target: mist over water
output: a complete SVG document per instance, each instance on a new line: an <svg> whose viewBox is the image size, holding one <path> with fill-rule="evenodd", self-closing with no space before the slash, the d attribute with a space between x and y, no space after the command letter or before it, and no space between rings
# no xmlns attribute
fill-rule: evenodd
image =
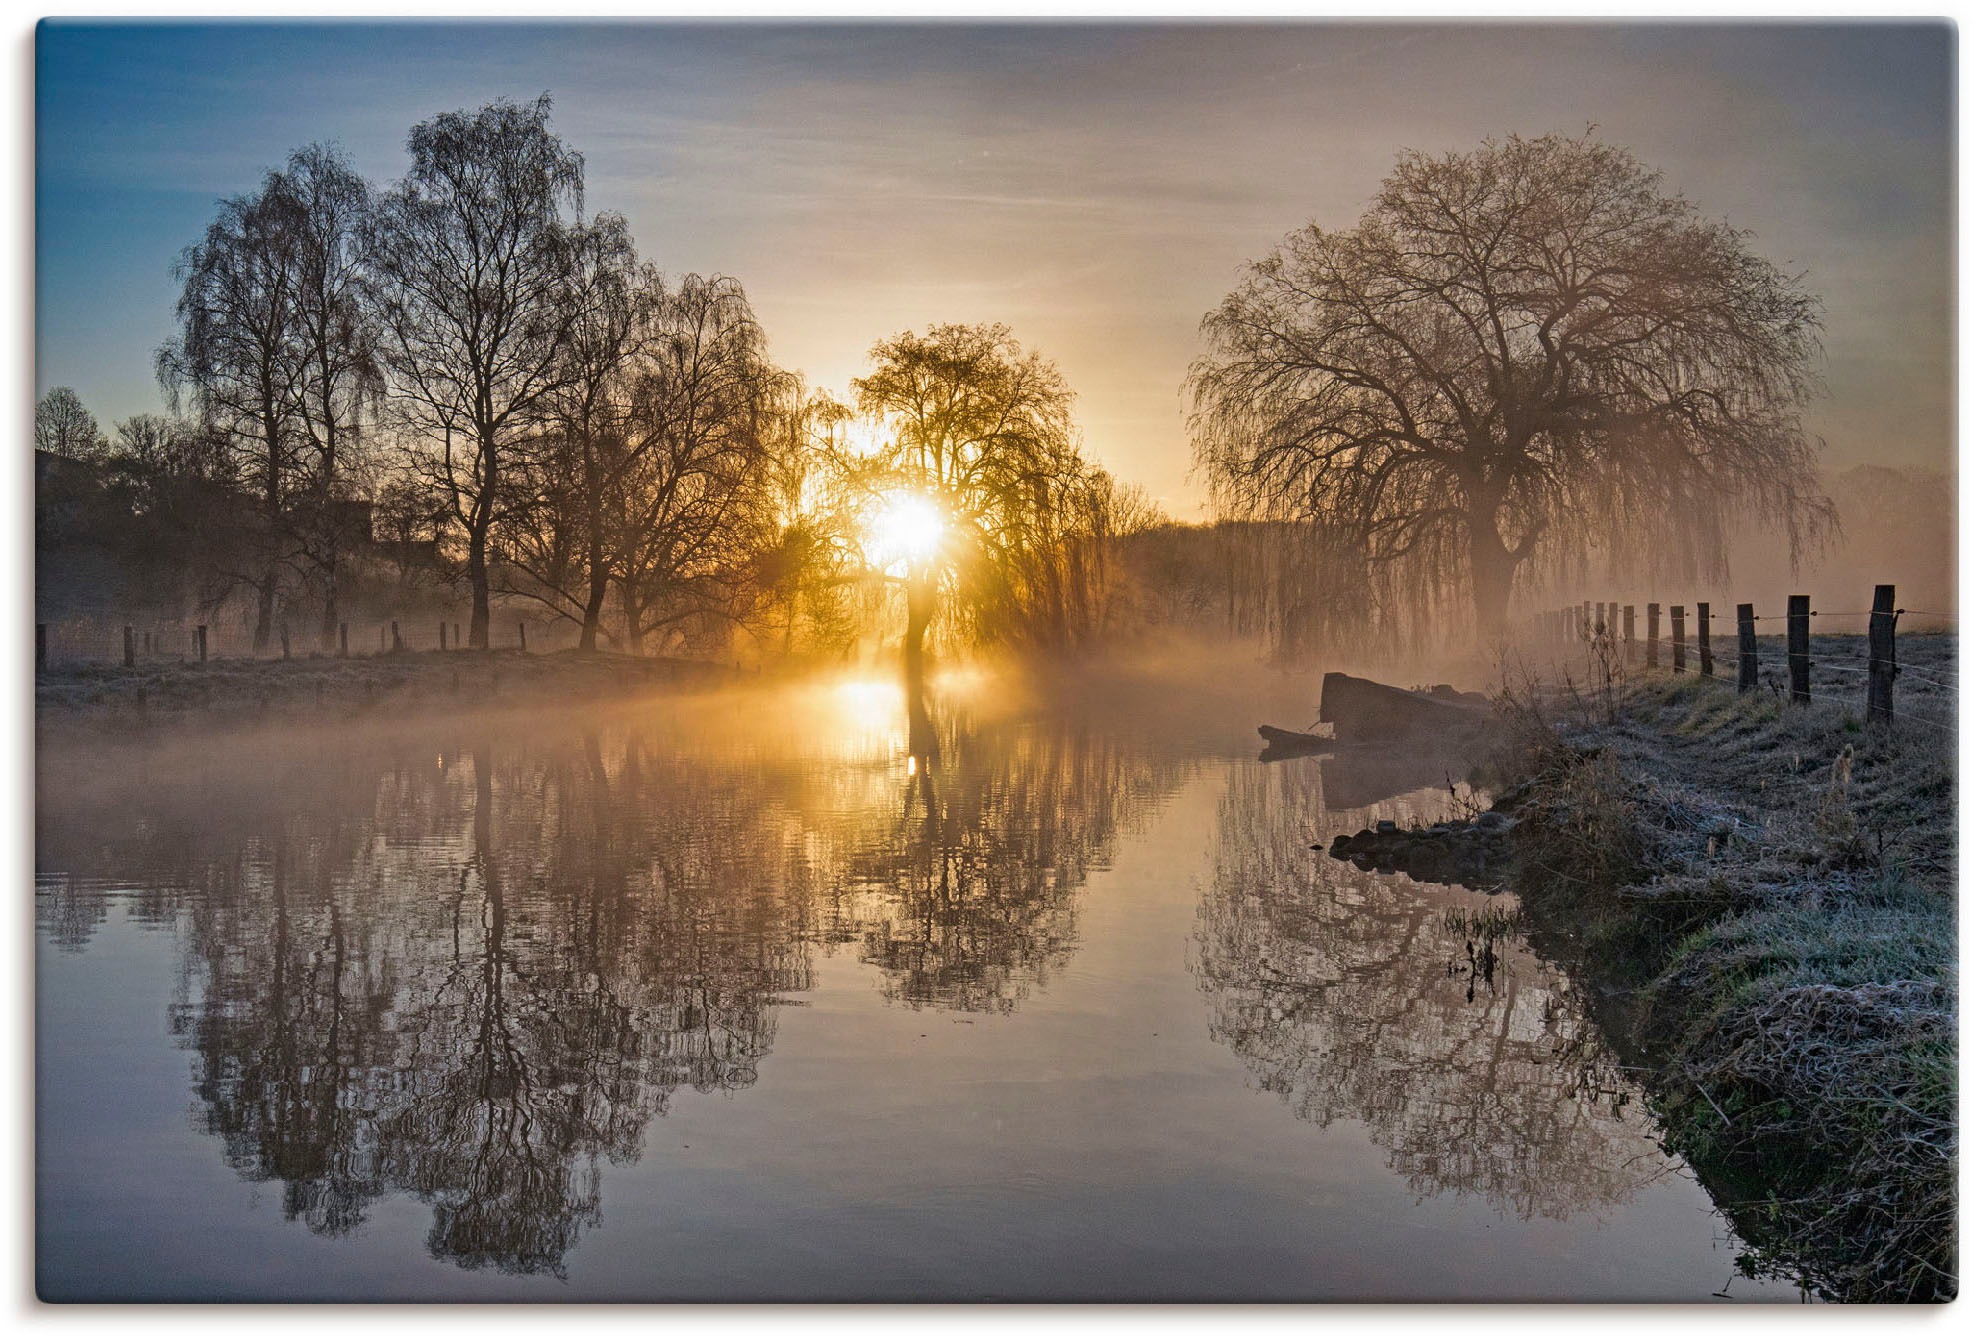
<svg viewBox="0 0 1975 1336"><path fill-rule="evenodd" d="M1379 817L1432 820L1468 794L1443 763L1256 762L1253 725L1314 715L1315 680L1231 663L1214 675L1088 674L1040 693L983 669L937 677L925 706L930 748L895 680L855 678L582 709L103 743L44 737L38 834L40 1286L43 1298L1707 1298L1735 1273L1725 1225L1655 1142L1652 1127L1557 974L1512 940L1481 939L1452 911L1483 912L1485 896L1361 872L1306 846ZM1736 1279L1732 1297L1795 1297Z"/></svg>

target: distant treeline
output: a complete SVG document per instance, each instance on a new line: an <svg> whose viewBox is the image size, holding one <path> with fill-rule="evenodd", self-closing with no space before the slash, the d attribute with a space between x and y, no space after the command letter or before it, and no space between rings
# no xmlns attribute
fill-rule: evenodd
<svg viewBox="0 0 1975 1336"><path fill-rule="evenodd" d="M155 359L169 412L131 417L107 437L71 389L50 389L37 408L41 617L211 616L223 606L258 654L281 640L330 649L344 620L391 615L461 617L467 646L494 645L493 617L552 623L577 647L736 659L830 659L902 638L908 670L929 643L1063 654L1174 632L1253 641L1281 658L1359 661L1504 642L1512 608L1560 598L1704 597L1734 576L1736 600L1837 553L1950 609L1951 492L1927 477L1863 468L1823 485L1801 426L1819 320L1817 300L1748 249L1746 235L1704 219L1627 153L1589 139L1510 140L1438 159L1407 154L1354 231L1298 231L1211 314L1188 384L1193 445L1220 522L1180 526L1085 457L1063 374L1001 325L942 324L881 340L842 400L776 365L743 287L729 276L667 275L641 257L622 216L585 212L582 157L551 131L549 99L441 114L411 129L406 176L380 189L321 144L300 149L250 193L229 198L180 261L175 331Z"/></svg>
<svg viewBox="0 0 1975 1336"><path fill-rule="evenodd" d="M1157 519L1148 501L1084 459L1061 373L1000 326L942 325L881 341L848 403L816 391L776 364L741 284L724 276L667 276L641 258L622 216L584 212L583 158L550 130L548 98L437 115L409 133L410 171L386 189L363 180L334 148L307 146L249 193L224 200L204 237L182 253L176 331L156 357L170 412L135 416L107 438L71 389L51 389L37 409L44 617L117 608L243 609L258 653L289 629L305 647L331 647L355 599L369 612L443 598L465 612L467 644L488 646L493 612L566 623L581 647L724 656L838 655L867 636L895 634L902 604L912 636L1067 652L1086 646L1110 618L1116 539ZM921 517L902 548L898 516Z"/></svg>

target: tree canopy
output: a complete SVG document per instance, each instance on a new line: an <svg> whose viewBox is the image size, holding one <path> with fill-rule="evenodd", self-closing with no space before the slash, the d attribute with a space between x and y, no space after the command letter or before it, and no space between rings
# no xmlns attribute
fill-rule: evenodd
<svg viewBox="0 0 1975 1336"><path fill-rule="evenodd" d="M1798 281L1752 251L1747 233L1704 217L1628 152L1587 137L1491 140L1469 153L1404 154L1354 229L1333 232L1313 224L1292 234L1202 322L1209 349L1192 366L1188 384L1196 458L1230 514L1307 522L1337 583L1363 585L1362 613L1465 593L1480 631L1499 630L1517 580L1592 556L1636 555L1686 573L1724 574L1730 520L1750 514L1785 531L1794 555L1830 518L1799 414L1814 392L1820 304Z"/></svg>
<svg viewBox="0 0 1975 1336"><path fill-rule="evenodd" d="M866 474L868 488L901 489L923 496L938 510L946 529L941 551L907 574L909 662L933 615L939 585L958 595L955 609L984 637L1064 648L1090 622L1091 574L1078 561L1083 541L1107 534L1112 481L1083 458L1071 416L1074 395L1055 364L1017 343L1007 326L946 324L880 341L872 350L873 370L853 384L859 409L876 422L881 446Z"/></svg>
<svg viewBox="0 0 1975 1336"><path fill-rule="evenodd" d="M476 110L444 113L413 128L408 141L411 171L378 203L366 244L394 402L424 446L427 472L446 495L467 542L466 575L472 602L469 644L480 649L489 645L489 546L502 509L502 476L518 440L539 425L571 371L566 349L574 316L569 287L573 226L582 207L583 159L549 129L550 99L546 95L527 106L498 101Z"/></svg>
<svg viewBox="0 0 1975 1336"><path fill-rule="evenodd" d="M100 456L108 445L94 416L85 408L76 392L67 386L57 386L46 392L37 403L35 414L35 448L71 459L88 459Z"/></svg>

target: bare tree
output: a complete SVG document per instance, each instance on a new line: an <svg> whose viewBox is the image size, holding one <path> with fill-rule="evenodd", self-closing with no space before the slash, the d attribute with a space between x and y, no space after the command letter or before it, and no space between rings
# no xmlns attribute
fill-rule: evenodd
<svg viewBox="0 0 1975 1336"><path fill-rule="evenodd" d="M658 303L644 351L634 370L621 463L614 470L616 570L630 645L637 650L653 632L729 626L743 598L769 506L764 495L767 428L775 396L786 378L767 359L765 337L738 282L728 277L688 275Z"/></svg>
<svg viewBox="0 0 1975 1336"><path fill-rule="evenodd" d="M579 650L595 650L618 551L611 509L635 460L626 422L633 364L647 339L663 286L655 272L640 264L624 218L602 215L571 232L569 297L573 318L563 350L565 362L559 389L547 399L547 425L517 482L517 517L504 552L520 579L511 591L538 599L558 614L579 623Z"/></svg>
<svg viewBox="0 0 1975 1336"><path fill-rule="evenodd" d="M302 231L297 252L297 320L301 371L297 387L296 421L306 444L304 512L297 527L320 592L320 638L325 650L335 643L339 614L339 579L342 555L350 538L338 504L349 496L354 452L362 442L364 425L374 414L383 390L377 321L365 293L360 241L373 202L370 187L335 149L317 144L297 151L270 186L292 197Z"/></svg>
<svg viewBox="0 0 1975 1336"><path fill-rule="evenodd" d="M447 112L413 128L407 143L414 163L408 175L381 200L369 229L367 251L385 334L385 355L395 401L426 446L425 468L464 531L472 606L469 645L488 646L490 539L502 516L503 472L513 451L536 427L569 373L564 351L575 312L568 296L570 233L567 220L582 207L582 158L549 130L550 99L545 95L526 107L499 101L474 111Z"/></svg>
<svg viewBox="0 0 1975 1336"><path fill-rule="evenodd" d="M35 448L67 458L90 459L99 457L108 447L95 418L87 410L74 390L64 385L48 390L37 403L35 414Z"/></svg>
<svg viewBox="0 0 1975 1336"><path fill-rule="evenodd" d="M259 652L268 646L289 538L284 516L295 475L295 425L306 369L302 351L301 257L308 230L297 200L282 184L278 173L270 173L259 193L224 200L203 241L185 250L176 269L184 285L177 306L178 332L157 354L158 374L175 408L185 395L203 422L223 437L244 464L258 503L259 542L255 568L241 577L258 593L253 647Z"/></svg>
<svg viewBox="0 0 1975 1336"><path fill-rule="evenodd" d="M1332 561L1370 573L1376 595L1421 598L1464 587L1480 632L1498 631L1518 577L1598 552L1615 563L1641 550L1663 565L1724 575L1726 530L1746 517L1781 527L1795 551L1830 518L1798 415L1812 393L1819 304L1792 279L1750 251L1747 234L1703 217L1627 152L1592 140L1552 137L1490 141L1471 153L1404 155L1355 229L1296 231L1202 322L1210 346L1189 374L1195 454L1229 513L1313 522Z"/></svg>

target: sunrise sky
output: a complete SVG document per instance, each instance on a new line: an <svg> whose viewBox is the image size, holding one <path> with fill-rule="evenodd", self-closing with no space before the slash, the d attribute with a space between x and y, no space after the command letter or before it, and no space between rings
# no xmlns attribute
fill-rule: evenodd
<svg viewBox="0 0 1975 1336"><path fill-rule="evenodd" d="M1402 149L1464 150L1488 135L1597 132L1633 150L1705 211L1754 232L1756 248L1825 296L1828 397L1813 417L1837 468L1863 461L1946 466L1952 452L1953 31L1946 25L1384 26L1312 24L1296 26L983 26L43 25L37 39L37 390L71 384L103 424L161 407L151 355L171 329L174 256L201 233L221 196L254 188L261 173L309 140L338 141L380 186L403 172L405 131L440 110L552 93L557 131L587 156L589 208L627 214L643 252L669 272L725 272L743 281L782 364L841 394L876 339L938 321L1001 321L1060 364L1075 390L1090 452L1187 519L1199 515L1179 395L1200 318L1284 233L1309 221L1348 227Z"/></svg>

